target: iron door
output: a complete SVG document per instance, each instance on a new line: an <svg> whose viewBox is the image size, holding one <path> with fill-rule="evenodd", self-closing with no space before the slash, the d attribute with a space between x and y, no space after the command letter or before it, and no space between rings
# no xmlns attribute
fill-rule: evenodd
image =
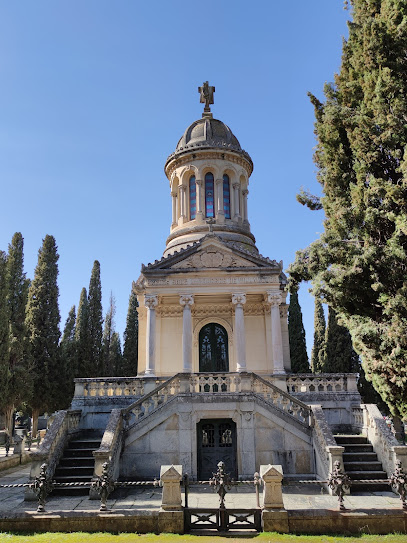
<svg viewBox="0 0 407 543"><path fill-rule="evenodd" d="M217 464L222 460L225 464L225 470L233 478L237 479L236 444L236 424L230 419L203 419L197 425L198 461L198 480L208 480L217 470Z"/></svg>

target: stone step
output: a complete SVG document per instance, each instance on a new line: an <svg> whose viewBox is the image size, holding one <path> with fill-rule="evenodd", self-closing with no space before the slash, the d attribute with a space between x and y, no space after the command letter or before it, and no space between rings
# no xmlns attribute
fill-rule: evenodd
<svg viewBox="0 0 407 543"><path fill-rule="evenodd" d="M95 466L91 465L89 466L66 466L64 467L58 466L55 471L55 477L64 476L70 476L75 477L86 476L93 477L94 467Z"/></svg>
<svg viewBox="0 0 407 543"><path fill-rule="evenodd" d="M91 457L94 450L97 450L93 448L84 448L76 449L72 448L70 449L65 449L63 456L64 458L77 457Z"/></svg>
<svg viewBox="0 0 407 543"><path fill-rule="evenodd" d="M84 456L76 457L72 456L72 457L68 456L68 457L64 456L60 461L59 466L62 467L90 466L94 467L94 457L92 456Z"/></svg>
<svg viewBox="0 0 407 543"><path fill-rule="evenodd" d="M360 454L369 453L374 453L373 445L369 444L341 444L341 446L345 447L345 451L343 452L350 453Z"/></svg>
<svg viewBox="0 0 407 543"><path fill-rule="evenodd" d="M71 440L69 444L68 445L67 449L98 449L100 446L101 441L100 440L90 439L74 439L76 440Z"/></svg>
<svg viewBox="0 0 407 543"><path fill-rule="evenodd" d="M364 452L363 454L355 453L349 453L345 451L343 454L343 459L344 463L352 462L358 462L364 460L362 461L370 462L377 461L377 454L374 452Z"/></svg>
<svg viewBox="0 0 407 543"><path fill-rule="evenodd" d="M358 435L334 435L335 439L338 445L351 444L369 444L369 442L366 436Z"/></svg>
<svg viewBox="0 0 407 543"><path fill-rule="evenodd" d="M353 471L347 472L347 475L352 479L387 479L387 473L383 471L363 470L365 471Z"/></svg>
<svg viewBox="0 0 407 543"><path fill-rule="evenodd" d="M378 461L368 461L348 462L344 461L345 472L362 471L383 471L382 463Z"/></svg>
<svg viewBox="0 0 407 543"><path fill-rule="evenodd" d="M72 474L68 475L55 475L54 478L55 482L60 483L86 482L91 481L92 477L92 475L85 475Z"/></svg>

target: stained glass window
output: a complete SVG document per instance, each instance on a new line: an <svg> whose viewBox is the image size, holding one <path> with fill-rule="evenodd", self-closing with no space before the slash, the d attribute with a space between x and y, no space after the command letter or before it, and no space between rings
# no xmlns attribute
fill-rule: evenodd
<svg viewBox="0 0 407 543"><path fill-rule="evenodd" d="M205 215L207 218L214 217L214 177L212 173L207 173L205 176Z"/></svg>
<svg viewBox="0 0 407 543"><path fill-rule="evenodd" d="M230 186L229 177L226 173L224 176L223 174L223 202L225 218L229 219L231 218L230 201Z"/></svg>
<svg viewBox="0 0 407 543"><path fill-rule="evenodd" d="M192 220L196 218L196 181L195 176L191 176L189 180L189 190L190 212L190 220Z"/></svg>

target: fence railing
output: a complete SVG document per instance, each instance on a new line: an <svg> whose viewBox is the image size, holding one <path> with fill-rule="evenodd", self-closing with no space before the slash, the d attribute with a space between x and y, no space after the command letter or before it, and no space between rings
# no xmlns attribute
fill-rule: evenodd
<svg viewBox="0 0 407 543"><path fill-rule="evenodd" d="M288 376L287 381L287 391L290 393L328 393L351 392L357 392L357 374L352 373L346 374L330 374L322 373L320 374L297 374Z"/></svg>

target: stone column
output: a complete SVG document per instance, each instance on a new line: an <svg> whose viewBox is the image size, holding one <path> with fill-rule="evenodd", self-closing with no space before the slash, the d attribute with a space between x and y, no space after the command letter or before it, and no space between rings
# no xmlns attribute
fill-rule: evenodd
<svg viewBox="0 0 407 543"><path fill-rule="evenodd" d="M171 191L172 203L172 226L176 226L177 224L177 195L176 191Z"/></svg>
<svg viewBox="0 0 407 543"><path fill-rule="evenodd" d="M193 295L180 295L180 303L183 308L183 326L182 341L183 363L183 372L192 372L192 321L191 308L194 303Z"/></svg>
<svg viewBox="0 0 407 543"><path fill-rule="evenodd" d="M244 222L248 222L248 213L247 202L247 198L249 191L246 189L242 191L243 199L243 218Z"/></svg>
<svg viewBox="0 0 407 543"><path fill-rule="evenodd" d="M216 182L216 217L220 216L220 217L224 218L224 212L223 191L223 179L217 179Z"/></svg>
<svg viewBox="0 0 407 543"><path fill-rule="evenodd" d="M239 217L240 219L240 184L238 183L234 183L233 185L234 209L234 218L238 219Z"/></svg>
<svg viewBox="0 0 407 543"><path fill-rule="evenodd" d="M235 328L234 333L236 348L236 370L239 372L246 372L246 356L245 333L244 313L243 306L246 302L246 295L242 293L232 294L232 302L235 306Z"/></svg>
<svg viewBox="0 0 407 543"><path fill-rule="evenodd" d="M183 185L179 185L180 208L180 217L181 219L185 219L186 217L186 210L185 191L186 187Z"/></svg>
<svg viewBox="0 0 407 543"><path fill-rule="evenodd" d="M202 201L202 196L203 192L202 189L203 185L203 181L197 179L196 182L196 218L199 219L203 220Z"/></svg>
<svg viewBox="0 0 407 543"><path fill-rule="evenodd" d="M147 316L146 339L146 364L145 375L148 376L148 375L153 376L155 375L155 350L156 320L156 316L155 309L158 304L158 295L145 295L145 299L144 303L147 308Z"/></svg>
<svg viewBox="0 0 407 543"><path fill-rule="evenodd" d="M271 326L272 350L273 360L273 374L285 374L283 358L282 335L281 329L280 312L279 307L282 301L281 293L273 292L267 292L267 300L271 305L271 318L270 322Z"/></svg>

